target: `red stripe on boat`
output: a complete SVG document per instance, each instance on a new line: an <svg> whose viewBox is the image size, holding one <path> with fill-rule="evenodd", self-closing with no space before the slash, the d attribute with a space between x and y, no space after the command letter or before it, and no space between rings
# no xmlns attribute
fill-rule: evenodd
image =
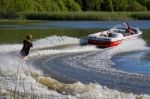
<svg viewBox="0 0 150 99"><path fill-rule="evenodd" d="M116 46L122 42L122 40L116 41L111 41L113 42L107 41L102 41L92 40L88 40L88 43L94 45L98 46L99 47L111 47Z"/></svg>

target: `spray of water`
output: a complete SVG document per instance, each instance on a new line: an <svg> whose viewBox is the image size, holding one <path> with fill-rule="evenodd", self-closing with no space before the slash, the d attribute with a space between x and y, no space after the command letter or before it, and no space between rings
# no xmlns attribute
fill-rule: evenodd
<svg viewBox="0 0 150 99"><path fill-rule="evenodd" d="M45 77L41 76L43 75L41 71L35 68L32 64L27 61L19 63L20 61L19 57L18 57L20 49L21 49L22 45L20 44L13 44L11 45L0 45L0 69L1 67L0 74L0 78L1 82L0 83L1 93L4 92L10 92L14 91L16 84L16 75L18 64L20 68L19 68L18 72L17 79L19 79L19 82L17 82L17 86L16 90L19 92L35 94L40 98L41 94L44 94L46 98L51 98L64 99L68 98L69 99L79 99L77 98L84 99L111 99L115 98L122 99L134 99L138 97L142 98L146 98L150 96L146 95L135 95L131 93L125 93L114 90L109 89L98 84L85 84L78 82L77 82L73 84L65 84L55 80L49 77ZM31 58L40 57L52 54L68 53L85 52L101 50L99 49L98 49L94 46L79 46L80 42L80 40L76 38L72 38L64 36L63 37L53 36L52 37L48 37L44 39L38 40L33 42L34 46L34 47L29 56L29 60ZM141 47L137 46L129 50L129 45L125 43L123 44L125 45L120 45L120 46L116 48L112 48L112 50L109 50L109 54L107 58L109 59L111 58L113 54L120 52L133 51L138 50L144 50L148 49L145 46L141 49ZM67 47L62 49L56 49L52 47L58 46L69 45L73 45L75 44L76 46ZM138 40L138 42L142 44L145 43L141 40ZM95 66L91 61L87 61L93 66ZM96 66L96 68L98 67L100 66ZM86 65L89 66L91 65ZM1 91L4 90L6 91Z"/></svg>

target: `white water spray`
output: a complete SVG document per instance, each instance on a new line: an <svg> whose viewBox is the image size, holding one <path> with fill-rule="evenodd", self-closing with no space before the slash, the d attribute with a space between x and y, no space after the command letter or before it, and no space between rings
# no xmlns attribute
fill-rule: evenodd
<svg viewBox="0 0 150 99"><path fill-rule="evenodd" d="M29 75L28 74L29 71L33 71L42 76L42 72L33 67L33 65L28 63L29 62L21 62L18 77L22 77L19 79L21 79L18 85L17 91L30 93L34 92L35 95L42 94L50 95L46 98L51 98L64 99L68 98L69 99L79 99L77 98L84 99L112 99L116 98L121 99L134 99L137 97L146 98L150 96L144 95L134 95L131 93L125 93L114 90L109 89L98 84L88 84L86 85L79 82L72 84L68 85L68 87L72 89L73 93L72 91L70 95L64 95L57 92L53 90L48 90L47 87L40 84L33 78ZM131 46L129 50L129 48L130 44L125 42L125 43L119 46L108 51L110 53L109 54L105 52L105 49L98 49L94 46L79 46L80 40L76 38L51 36L53 37L48 37L44 39L38 40L33 42L34 46L33 50L36 50L31 52L29 56L30 58L34 58L38 56L40 53L40 57L52 54L68 53L77 52L85 52L99 50L104 51L105 55L103 55L104 59L105 59L106 55L109 60L113 54L120 52L142 50L147 50L148 48L143 45L144 41L140 39L137 40L132 42L134 45L134 42L138 43L139 45L133 48ZM18 57L19 52L22 46L21 44L14 44L12 45L1 45L0 48L0 54L1 54L0 58L0 62L1 74L0 79L1 81L5 80L6 83L7 81L7 87L6 89L3 82L0 83L0 87L1 89L10 90L14 91L15 81L15 76L20 59ZM45 49L45 48L58 46L62 45L69 45L72 44L77 44L77 46L65 47L67 48L59 49ZM99 68L99 66L94 64L93 59L96 63L97 58L99 58L97 55L96 59L94 55L94 58L90 59L86 62L86 64L90 63L92 65L86 65L89 66L95 66ZM24 89L22 85L24 85L26 89ZM53 79L49 79L52 81L53 83ZM57 82L61 85L62 83ZM32 85L32 90L31 88Z"/></svg>

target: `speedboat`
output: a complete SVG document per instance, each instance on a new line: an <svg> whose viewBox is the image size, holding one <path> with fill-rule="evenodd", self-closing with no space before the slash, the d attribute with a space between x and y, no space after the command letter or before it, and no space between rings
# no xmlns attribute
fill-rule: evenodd
<svg viewBox="0 0 150 99"><path fill-rule="evenodd" d="M87 37L88 41L88 44L96 45L96 46L104 48L117 46L118 45L122 43L124 41L129 39L136 38L143 33L141 32L143 31L138 30L140 29L132 26L130 26L126 23L124 23L122 24L116 25L110 29L105 31L99 32L92 34Z"/></svg>

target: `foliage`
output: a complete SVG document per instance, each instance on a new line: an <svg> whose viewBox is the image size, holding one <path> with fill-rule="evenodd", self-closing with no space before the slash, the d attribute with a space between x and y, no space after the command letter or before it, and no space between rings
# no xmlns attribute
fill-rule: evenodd
<svg viewBox="0 0 150 99"><path fill-rule="evenodd" d="M112 0L113 2L115 12L116 11L126 11L128 6L128 0Z"/></svg>
<svg viewBox="0 0 150 99"><path fill-rule="evenodd" d="M148 0L74 0L79 3L83 11L144 11L148 9L146 8L149 8Z"/></svg>
<svg viewBox="0 0 150 99"><path fill-rule="evenodd" d="M9 10L13 10L17 12L40 12L55 11L79 11L81 10L80 5L73 0L0 0L0 10L5 10L5 11Z"/></svg>
<svg viewBox="0 0 150 99"><path fill-rule="evenodd" d="M124 11L122 12L129 11L145 11L150 10L150 1L148 0L0 0L0 19L5 18L22 18L22 16L20 16L18 17L18 13L23 12L29 13L34 12L47 12L45 13L54 12L73 12L92 11L101 11L116 12ZM38 14L41 18L45 17L49 19L51 19L46 13L46 15ZM64 15L61 17L70 16L67 18L72 19L73 16L71 15L67 15L60 13L60 15ZM53 16L58 14L53 14L52 19L60 19L61 16ZM77 20L79 16L76 15ZM94 16L93 15L91 19L93 19ZM98 17L97 15L94 17ZM101 16L103 16L102 14ZM107 17L109 17L108 15ZM64 19L63 17L62 19Z"/></svg>
<svg viewBox="0 0 150 99"><path fill-rule="evenodd" d="M132 0L134 1L129 1L129 5L127 10L130 11L146 11L147 9L147 8L138 2L135 1L137 0Z"/></svg>
<svg viewBox="0 0 150 99"><path fill-rule="evenodd" d="M150 10L150 1L147 1L146 5L148 10Z"/></svg>
<svg viewBox="0 0 150 99"><path fill-rule="evenodd" d="M102 7L101 7L103 11L113 11L114 10L113 5L113 4L112 0L106 0L102 3Z"/></svg>
<svg viewBox="0 0 150 99"><path fill-rule="evenodd" d="M23 15L25 19L34 20L102 20L100 21L109 20L130 20L134 19L145 20L149 20L150 18L150 13L144 12L49 12L51 13L46 12L40 13L42 12L39 12L35 13L19 13Z"/></svg>
<svg viewBox="0 0 150 99"><path fill-rule="evenodd" d="M0 11L8 11L12 10L16 12L46 12L63 11L144 11L148 9L150 9L150 1L148 0L0 0Z"/></svg>
<svg viewBox="0 0 150 99"><path fill-rule="evenodd" d="M150 20L150 13L144 12L138 12L134 13L131 15L134 19L143 20Z"/></svg>

